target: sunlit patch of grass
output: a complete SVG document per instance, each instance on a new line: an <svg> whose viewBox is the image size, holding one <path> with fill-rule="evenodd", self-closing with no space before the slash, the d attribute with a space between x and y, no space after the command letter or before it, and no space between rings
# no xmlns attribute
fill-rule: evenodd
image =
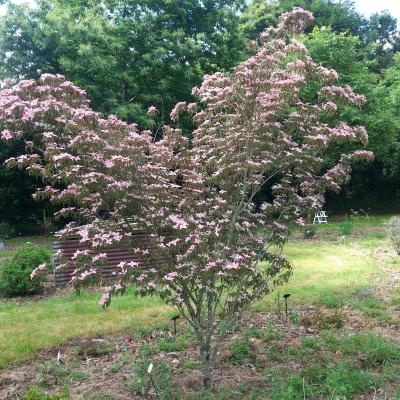
<svg viewBox="0 0 400 400"><path fill-rule="evenodd" d="M0 368L16 361L29 358L35 355L38 350L58 345L73 337L87 337L129 329L150 326L166 318L166 313L168 309L161 300L155 297L148 297L144 298L134 297L133 291L129 290L125 296L114 299L110 307L106 310L102 310L98 303L100 293L84 293L79 296L75 295L65 296L55 296L45 300L34 303L18 304L12 301L8 301L0 304Z"/></svg>
<svg viewBox="0 0 400 400"><path fill-rule="evenodd" d="M318 303L322 296L334 293L338 296L344 296L353 288L357 286L369 284L369 278L376 268L368 250L358 246L353 248L347 245L338 243L294 242L289 242L285 248L284 252L293 265L293 275L288 284L277 291L291 293L290 302L297 302ZM256 309L261 309L265 306L272 303L276 292L261 301L256 307ZM333 302L341 302L341 298L332 299Z"/></svg>
<svg viewBox="0 0 400 400"><path fill-rule="evenodd" d="M4 250L0 252L0 269L1 267L1 263L2 259L4 260L5 258L12 257L17 253L17 250Z"/></svg>
<svg viewBox="0 0 400 400"><path fill-rule="evenodd" d="M372 215L368 216L348 216L338 217L328 218L328 224L316 224L316 230L321 232L328 231L335 231L340 232L343 226L346 221L351 221L352 229L354 230L373 227L380 227L385 225L392 215Z"/></svg>

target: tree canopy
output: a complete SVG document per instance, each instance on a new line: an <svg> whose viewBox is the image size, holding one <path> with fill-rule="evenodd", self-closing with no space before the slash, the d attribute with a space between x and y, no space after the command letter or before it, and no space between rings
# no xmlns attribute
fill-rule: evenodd
<svg viewBox="0 0 400 400"><path fill-rule="evenodd" d="M10 5L8 14L2 20L0 34L1 75L5 77L26 78L37 78L43 72L63 74L87 91L93 107L106 114L114 114L127 120L136 122L145 127L150 127L152 123L145 112L150 105L154 105L167 117L175 102L189 99L191 87L200 82L203 75L217 71L229 69L240 60L243 44L238 26L238 13L240 2L232 0L137 1L122 1L38 0L38 6L32 9L26 6Z"/></svg>
<svg viewBox="0 0 400 400"><path fill-rule="evenodd" d="M363 123L370 134L369 148L377 154L374 163L355 173L353 181L343 193L346 205L353 206L374 207L374 202L366 199L372 188L378 205L380 200L390 198L393 205L397 198L399 162L398 158L399 138L397 83L398 65L399 33L396 19L387 12L372 15L369 20L358 13L352 1L316 0L253 0L248 3L240 0L184 0L180 1L132 0L38 0L35 8L9 3L6 14L0 18L0 77L14 80L37 78L43 73L61 74L86 91L93 108L104 116L113 114L144 129L157 130L160 123L171 123L169 115L175 103L181 101L193 101L191 88L199 84L204 75L228 71L251 53L247 45L268 27L276 26L280 14L296 6L312 11L315 17L313 25L308 27L302 40L309 48L313 58L326 67L337 69L341 84L348 84L367 97L369 101L359 110L347 108L340 117L351 123ZM5 215L0 218L13 222L21 216L37 218L43 211L29 199L33 187L42 184L15 171L6 171L0 166L0 203L13 204L15 217ZM4 143L0 145L2 160L11 154L21 152L20 148ZM149 106L155 106L159 111L155 121L147 113ZM189 133L193 124L189 118L181 122L184 131ZM12 181L20 183L10 189ZM339 199L330 199L333 206ZM32 214L28 216L27 208L31 208Z"/></svg>

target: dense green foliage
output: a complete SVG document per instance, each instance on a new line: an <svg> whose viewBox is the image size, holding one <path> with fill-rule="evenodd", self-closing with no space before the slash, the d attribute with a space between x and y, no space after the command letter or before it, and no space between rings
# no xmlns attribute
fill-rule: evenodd
<svg viewBox="0 0 400 400"><path fill-rule="evenodd" d="M34 178L27 175L25 171L14 169L8 169L0 165L0 221L5 221L11 224L15 229L17 233L28 234L38 233L43 214L44 203L33 201L31 196L36 187L40 186L41 182ZM24 151L20 144L16 143L11 144L0 141L0 163L16 154L20 154Z"/></svg>
<svg viewBox="0 0 400 400"><path fill-rule="evenodd" d="M144 0L140 1L126 0L122 1L40 0L36 9L30 9L25 6L10 6L8 15L3 19L0 34L1 76L37 78L42 72L61 73L88 92L94 108L108 114L113 113L126 120L138 123L143 127L152 127L152 119L147 116L147 108L152 105L156 106L162 114L168 116L175 103L190 98L192 86L199 83L204 74L231 68L239 60L243 45L238 24L238 14L239 2L232 0L208 0L204 2L195 0L171 1Z"/></svg>
<svg viewBox="0 0 400 400"><path fill-rule="evenodd" d="M6 259L0 266L0 296L9 297L29 295L39 293L42 287L42 284L48 279L45 270L35 275L31 280L31 272L40 265L45 263L49 265L51 260L50 252L45 248L34 246L30 246L19 249L17 253L11 258Z"/></svg>
<svg viewBox="0 0 400 400"><path fill-rule="evenodd" d="M312 11L315 16L315 25L303 39L316 61L339 71L341 84L348 84L369 98L363 109L347 109L340 117L350 123L364 124L370 136L369 148L377 155L373 164L355 170L351 184L340 195L328 199L332 208L380 208L384 200L389 209L399 198L400 140L400 37L396 19L387 12L373 15L368 19L358 13L352 1L316 0L205 0L160 1L156 0L101 0L39 0L33 9L25 5L8 4L8 13L0 19L0 78L10 77L15 80L38 77L43 72L62 74L87 91L94 108L105 114L115 114L128 121L134 121L144 128L157 130L156 122L147 115L148 106L155 105L160 111L158 120L168 123L170 110L177 101L191 101L191 88L199 83L203 75L217 71L227 71L245 57L247 39L253 39L267 27L276 24L279 15L296 5ZM10 222L20 231L18 224L22 221L42 222L44 204L35 204L30 196L36 186L42 184L17 170L6 170L0 166L0 220ZM0 143L0 161L22 151L16 144Z"/></svg>
<svg viewBox="0 0 400 400"><path fill-rule="evenodd" d="M0 223L0 240L12 237L15 235L15 232L11 225L5 222L1 222L3 223Z"/></svg>
<svg viewBox="0 0 400 400"><path fill-rule="evenodd" d="M37 77L43 72L62 74L87 91L94 108L106 114L115 114L128 121L133 121L146 128L151 128L154 122L147 114L148 107L154 104L160 111L160 118L168 121L170 112L176 102L191 99L191 88L200 83L203 75L220 70L227 70L237 63L244 47L239 27L239 2L235 0L209 0L159 1L155 0L133 1L122 1L39 0L37 9L11 4L0 25L0 76L16 79ZM11 207L26 220L29 213L41 217L41 211L30 198L35 182L18 171L6 171L1 167L0 209L5 211ZM18 153L20 149L1 143L0 148L0 161L8 158L11 153Z"/></svg>
<svg viewBox="0 0 400 400"><path fill-rule="evenodd" d="M327 67L334 68L339 72L339 83L353 87L355 91L366 96L369 101L361 108L347 108L339 117L351 124L361 124L367 129L369 136L369 142L368 149L374 152L375 156L374 163L354 170L352 183L341 193L340 199L347 209L361 207L379 207L384 198L396 198L400 182L400 176L398 172L400 155L399 150L399 115L396 109L398 101L393 94L396 76L396 62L388 69L392 71L391 78L386 77L389 71L385 70L381 73L373 72L377 64L377 59L372 57L374 45L365 46L359 37L343 33L335 33L331 28L314 28L314 29L305 39L305 43L315 60Z"/></svg>
<svg viewBox="0 0 400 400"><path fill-rule="evenodd" d="M287 11L296 6L312 11L315 16L315 26L330 26L336 32L349 32L355 35L363 35L366 30L369 22L357 12L352 1L347 0L343 1L323 0L279 0L275 1L257 0L251 0L241 16L242 29L248 37L254 38L267 27L277 22L279 15L283 12Z"/></svg>

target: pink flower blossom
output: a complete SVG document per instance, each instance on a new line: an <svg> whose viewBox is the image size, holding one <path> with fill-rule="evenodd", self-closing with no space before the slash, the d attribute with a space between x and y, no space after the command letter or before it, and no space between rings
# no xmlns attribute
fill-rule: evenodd
<svg viewBox="0 0 400 400"><path fill-rule="evenodd" d="M152 106L150 106L147 111L147 114L153 117L157 115L158 113L158 111L156 107Z"/></svg>
<svg viewBox="0 0 400 400"><path fill-rule="evenodd" d="M99 304L104 308L108 306L111 300L111 297L109 292L105 292L101 297L100 301L99 299Z"/></svg>
<svg viewBox="0 0 400 400"><path fill-rule="evenodd" d="M164 279L167 281L172 281L179 277L179 274L175 271L173 272L171 272L165 275Z"/></svg>
<svg viewBox="0 0 400 400"><path fill-rule="evenodd" d="M305 227L305 222L303 218L299 217L301 218L299 218L296 220L296 224L303 227L304 225Z"/></svg>
<svg viewBox="0 0 400 400"><path fill-rule="evenodd" d="M3 130L1 134L2 141L3 140L7 141L13 139L13 135L11 131L7 130Z"/></svg>
<svg viewBox="0 0 400 400"><path fill-rule="evenodd" d="M41 264L31 272L30 276L31 280L41 271L43 271L47 269L48 268L48 264L46 263L42 263L44 264Z"/></svg>
<svg viewBox="0 0 400 400"><path fill-rule="evenodd" d="M188 227L188 223L183 219L177 215L173 214L174 215L170 215L169 218L174 224L174 228L179 229L185 229Z"/></svg>
<svg viewBox="0 0 400 400"><path fill-rule="evenodd" d="M105 253L101 253L97 254L92 257L92 261L95 262L102 260L106 260L107 258L107 254Z"/></svg>

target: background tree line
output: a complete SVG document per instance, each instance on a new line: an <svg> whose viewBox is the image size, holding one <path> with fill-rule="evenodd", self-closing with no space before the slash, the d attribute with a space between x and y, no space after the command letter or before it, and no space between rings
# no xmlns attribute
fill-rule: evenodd
<svg viewBox="0 0 400 400"><path fill-rule="evenodd" d="M375 152L375 162L354 170L352 182L338 195L328 198L328 208L342 211L352 208L395 210L400 196L400 36L395 18L386 12L374 14L368 20L357 12L352 1L312 0L253 0L248 3L241 0L39 0L34 8L8 3L6 15L0 19L0 77L13 79L34 78L45 72L62 74L87 91L94 108L104 114L114 114L128 121L137 123L143 128L152 129L154 122L147 114L148 106L155 105L160 111L159 119L168 124L170 110L177 101L191 100L191 88L199 84L203 75L217 71L227 71L248 55L248 43L267 27L276 24L279 15L296 5L312 11L316 19L313 28L302 38L316 61L339 71L341 84L350 84L357 92L368 96L367 104L360 109L348 108L336 118L365 126L370 136L369 149ZM10 222L21 232L39 225L49 205L35 203L31 198L35 186L42 184L20 171L8 170L0 166L0 221ZM0 161L23 151L17 145L1 142L0 147ZM33 222L29 228L27 221Z"/></svg>

